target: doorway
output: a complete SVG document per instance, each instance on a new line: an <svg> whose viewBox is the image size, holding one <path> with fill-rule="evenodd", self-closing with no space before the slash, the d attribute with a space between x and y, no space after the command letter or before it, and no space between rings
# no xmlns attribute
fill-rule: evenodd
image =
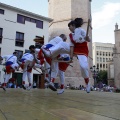
<svg viewBox="0 0 120 120"><path fill-rule="evenodd" d="M44 74L33 74L33 86L37 85L36 86L36 88L44 89L45 87L44 83L45 85L44 78Z"/></svg>
<svg viewBox="0 0 120 120"><path fill-rule="evenodd" d="M11 77L16 79L16 86L17 86L21 87L22 85L22 73L14 73L11 75L13 76Z"/></svg>

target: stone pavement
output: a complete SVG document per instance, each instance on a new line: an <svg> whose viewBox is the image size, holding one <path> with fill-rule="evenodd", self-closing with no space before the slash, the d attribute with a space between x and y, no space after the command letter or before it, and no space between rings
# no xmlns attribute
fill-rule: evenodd
<svg viewBox="0 0 120 120"><path fill-rule="evenodd" d="M120 120L120 94L118 93L98 92L93 92L93 91L89 94L88 95L85 91L73 90L66 90L64 94L58 95L54 92L48 89L33 89L29 91L26 91L22 89L8 89L5 93L1 88L0 90L0 120Z"/></svg>

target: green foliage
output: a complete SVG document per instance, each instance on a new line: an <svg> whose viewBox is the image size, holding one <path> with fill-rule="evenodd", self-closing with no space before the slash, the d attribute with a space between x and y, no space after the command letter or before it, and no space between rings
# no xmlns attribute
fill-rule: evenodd
<svg viewBox="0 0 120 120"><path fill-rule="evenodd" d="M102 71L103 70L99 71L98 76L97 82L101 81L102 82L105 84L107 84L107 71L104 70Z"/></svg>
<svg viewBox="0 0 120 120"><path fill-rule="evenodd" d="M116 88L118 89L115 89L116 94L117 93L120 93L120 89Z"/></svg>

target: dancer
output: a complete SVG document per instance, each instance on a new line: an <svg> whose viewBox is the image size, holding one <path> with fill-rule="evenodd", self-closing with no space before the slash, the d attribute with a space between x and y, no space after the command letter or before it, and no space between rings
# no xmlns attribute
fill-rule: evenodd
<svg viewBox="0 0 120 120"><path fill-rule="evenodd" d="M2 56L1 57L0 56L1 60L5 59L6 73L5 76L5 80L3 84L3 90L6 91L6 86L10 78L12 72L13 73L14 73L16 69L17 71L19 66L17 62L17 58L16 55L17 57L17 52L13 52L13 54L12 55L8 55Z"/></svg>
<svg viewBox="0 0 120 120"><path fill-rule="evenodd" d="M59 62L58 67L59 65L59 70L60 84L60 90L56 93L58 94L62 94L64 91L65 77L64 73L65 73L66 70L69 65L69 63L63 62ZM67 54L61 54L61 57L58 59L64 61L69 61L70 60L70 56Z"/></svg>
<svg viewBox="0 0 120 120"><path fill-rule="evenodd" d="M87 60L88 54L88 50L87 41L89 41L89 37L87 36L86 35L85 29L84 31L81 27L81 26L83 23L83 22L82 18L76 18L75 21L71 21L68 25L69 28L72 33L69 34L70 40L70 44L66 43L67 42L62 42L58 43L55 47L52 47L48 50L50 51L45 51L47 50L43 49L43 53L47 56L53 58L51 57L55 57L61 53L65 53L70 54L70 58L72 61L73 55L73 54L77 55L77 56L79 60L80 67L81 69L82 75L84 78L86 85L86 92L88 93L90 92L89 75L88 58Z"/></svg>
<svg viewBox="0 0 120 120"><path fill-rule="evenodd" d="M49 84L49 88L53 90L53 91L57 91L57 90L54 85L54 82L56 77L58 73L58 62L56 61L55 63L54 58L50 59L46 58L47 63L48 62L52 69L51 70L51 78L50 83L48 80ZM41 48L42 50L45 49L45 50L49 51L50 48L54 47L58 44L64 41L66 41L67 38L66 35L62 34L61 35L53 38L49 43L45 45ZM45 77L49 79L49 76L48 75Z"/></svg>
<svg viewBox="0 0 120 120"><path fill-rule="evenodd" d="M28 77L29 87L27 88L29 91L32 87L32 80L31 75L32 69L33 65L32 67L34 58L33 55L30 53L26 53L24 54L23 55L20 61L21 63L21 67L23 70L22 82L22 86L24 90L26 90L26 85L25 87L26 81L26 75Z"/></svg>
<svg viewBox="0 0 120 120"><path fill-rule="evenodd" d="M79 61L80 69L81 67L81 72L86 84L86 92L89 93L90 91L89 75L89 68L88 59L88 55L89 51L88 50L87 41L90 41L89 36L86 36L86 34L85 30L81 28L81 27L83 23L83 19L81 18L76 18L75 21L71 21L68 25L69 28L72 33L69 34L70 40L71 40L71 44L73 44L73 46L71 46L71 51L73 51L73 54L77 55ZM72 55L71 56L72 58Z"/></svg>

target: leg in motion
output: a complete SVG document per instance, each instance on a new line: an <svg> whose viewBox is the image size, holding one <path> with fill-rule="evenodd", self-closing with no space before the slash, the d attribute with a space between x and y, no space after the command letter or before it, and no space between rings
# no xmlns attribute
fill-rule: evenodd
<svg viewBox="0 0 120 120"><path fill-rule="evenodd" d="M89 93L90 93L90 89L89 76L89 71L88 60L86 56L84 55L78 55L79 62L81 70L81 72L86 84L86 92Z"/></svg>

